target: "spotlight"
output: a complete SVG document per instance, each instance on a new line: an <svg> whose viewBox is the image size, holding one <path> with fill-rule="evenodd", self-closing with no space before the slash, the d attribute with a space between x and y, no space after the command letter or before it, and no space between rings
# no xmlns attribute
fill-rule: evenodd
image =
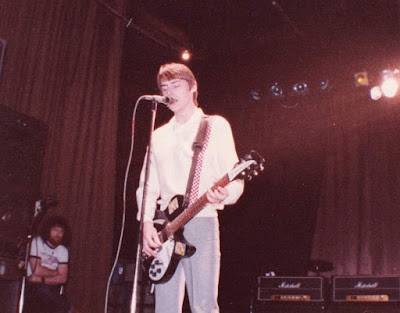
<svg viewBox="0 0 400 313"><path fill-rule="evenodd" d="M190 60L191 56L191 54L189 50L184 50L181 54L181 58L183 61L187 61Z"/></svg>
<svg viewBox="0 0 400 313"><path fill-rule="evenodd" d="M393 98L396 94L398 90L399 86L398 82L393 78L389 78L382 83L381 88L383 95L389 98Z"/></svg>
<svg viewBox="0 0 400 313"><path fill-rule="evenodd" d="M319 86L321 90L327 90L329 87L329 80L327 79L320 81Z"/></svg>
<svg viewBox="0 0 400 313"><path fill-rule="evenodd" d="M398 73L398 70L393 71L389 70L383 70L381 73L382 80L384 80L384 81L394 77L395 76L393 75Z"/></svg>
<svg viewBox="0 0 400 313"><path fill-rule="evenodd" d="M382 91L380 87L378 86L374 86L376 87L371 88L370 92L370 96L372 100L376 100L380 99L382 95Z"/></svg>
<svg viewBox="0 0 400 313"><path fill-rule="evenodd" d="M296 93L300 95L305 95L308 91L308 85L304 82L299 82L301 83L297 83L292 86L292 90Z"/></svg>
<svg viewBox="0 0 400 313"><path fill-rule="evenodd" d="M250 93L250 94L253 100L257 101L261 100L262 95L261 94L259 91L253 90Z"/></svg>
<svg viewBox="0 0 400 313"><path fill-rule="evenodd" d="M398 71L396 69L394 72L389 70L385 70L381 72L382 78L383 81L381 85L381 89L384 96L389 98L393 98L397 93L399 86L398 82L393 74L397 74Z"/></svg>
<svg viewBox="0 0 400 313"><path fill-rule="evenodd" d="M364 72L355 73L354 75L355 83L356 87L365 86L369 85L368 74L368 73L364 71Z"/></svg>
<svg viewBox="0 0 400 313"><path fill-rule="evenodd" d="M278 98L278 97L282 97L283 95L283 91L282 89L277 82L275 84L270 87L270 91L273 97Z"/></svg>

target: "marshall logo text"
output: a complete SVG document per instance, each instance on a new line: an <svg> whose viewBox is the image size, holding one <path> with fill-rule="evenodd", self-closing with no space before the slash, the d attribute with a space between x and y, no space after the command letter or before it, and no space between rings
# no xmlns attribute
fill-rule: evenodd
<svg viewBox="0 0 400 313"><path fill-rule="evenodd" d="M378 282L368 283L364 283L360 281L358 283L354 285L354 288L358 288L369 289L378 288L379 285Z"/></svg>
<svg viewBox="0 0 400 313"><path fill-rule="evenodd" d="M300 282L296 283L287 283L284 281L285 282L281 282L278 286L278 288L299 288L301 287L301 283Z"/></svg>

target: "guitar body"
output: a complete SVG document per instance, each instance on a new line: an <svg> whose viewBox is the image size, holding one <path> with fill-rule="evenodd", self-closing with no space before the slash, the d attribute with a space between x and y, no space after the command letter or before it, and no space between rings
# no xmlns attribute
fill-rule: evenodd
<svg viewBox="0 0 400 313"><path fill-rule="evenodd" d="M205 193L184 210L182 204L183 200L183 196L179 195L173 197L164 211L157 210L154 225L158 232L158 236L163 244L157 253L155 258L148 257L142 262L150 280L155 283L160 283L165 282L171 278L175 271L180 259L192 256L195 252L196 248L185 240L183 233L183 228L185 224L199 212L201 211L208 202L206 194ZM219 187L225 187L227 184L235 179L242 179L251 180L253 176L257 176L259 172L263 171L265 161L256 151L251 151L251 153L243 158L234 168L219 179L210 189L214 190Z"/></svg>
<svg viewBox="0 0 400 313"><path fill-rule="evenodd" d="M162 283L168 281L173 275L181 259L192 256L197 249L185 239L183 235L183 227L175 232L171 238L166 238L158 252L156 258L148 257L143 263L145 269L148 274L149 279L154 283ZM183 212L182 206L183 196L178 195L173 197L165 211L157 210L156 212L156 216L153 222L155 227L160 234L168 223L172 221Z"/></svg>

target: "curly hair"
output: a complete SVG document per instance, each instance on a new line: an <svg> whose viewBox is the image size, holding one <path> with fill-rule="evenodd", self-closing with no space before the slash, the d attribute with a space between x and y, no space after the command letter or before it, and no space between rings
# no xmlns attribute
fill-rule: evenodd
<svg viewBox="0 0 400 313"><path fill-rule="evenodd" d="M64 233L61 244L65 246L69 245L71 240L71 236L70 229L67 222L65 218L57 215L48 218L44 221L40 230L39 234L45 241L49 239L51 229L54 227L61 227L64 231Z"/></svg>

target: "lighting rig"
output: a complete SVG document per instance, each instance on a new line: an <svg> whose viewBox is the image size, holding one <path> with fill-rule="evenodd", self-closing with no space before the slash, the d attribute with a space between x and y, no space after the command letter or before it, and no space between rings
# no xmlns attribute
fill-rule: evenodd
<svg viewBox="0 0 400 313"><path fill-rule="evenodd" d="M258 89L254 89L250 91L250 96L252 100L257 102L266 99L277 101L283 106L289 108L297 106L306 96L311 95L321 94L325 93L332 88L331 80L326 79L320 79L322 80L310 82L312 81L301 80L291 84L283 84L277 81L273 82L269 87L264 90ZM397 69L392 70L386 69L379 72L376 79L371 80L367 71L358 72L353 74L354 83L354 87L362 89L369 90L369 95L372 100L378 100L382 98L394 98L400 94L399 85L400 87L400 71ZM284 104L289 102L293 104L290 105Z"/></svg>

